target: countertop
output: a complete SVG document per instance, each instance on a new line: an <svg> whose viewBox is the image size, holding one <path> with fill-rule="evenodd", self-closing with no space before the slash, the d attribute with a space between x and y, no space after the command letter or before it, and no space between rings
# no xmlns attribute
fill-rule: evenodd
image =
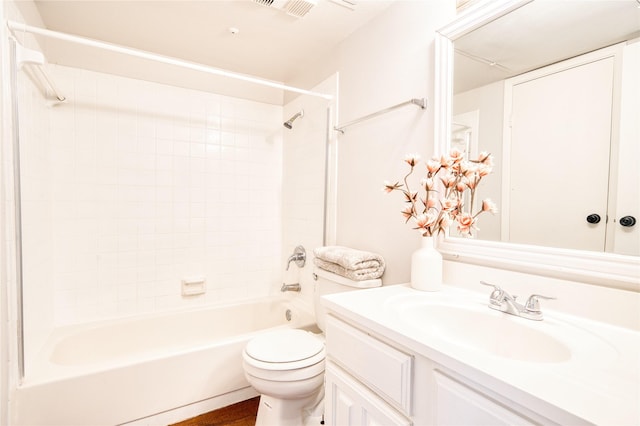
<svg viewBox="0 0 640 426"><path fill-rule="evenodd" d="M322 304L330 311L365 329L375 333L439 364L455 371L506 396L515 402L540 413L551 413L553 418L561 423L589 423L601 425L640 425L640 332L541 308L545 316L542 321L533 321L496 311L488 307L488 296L455 287L445 285L440 292L421 292L402 284L323 296ZM411 323L402 317L403 307L408 303L414 306L423 302L445 306L463 306L483 312L485 307L488 315L545 333L549 333L573 349L567 359L551 362L525 361L496 355L477 348L449 332L444 334L438 324ZM469 323L470 328L479 326Z"/></svg>

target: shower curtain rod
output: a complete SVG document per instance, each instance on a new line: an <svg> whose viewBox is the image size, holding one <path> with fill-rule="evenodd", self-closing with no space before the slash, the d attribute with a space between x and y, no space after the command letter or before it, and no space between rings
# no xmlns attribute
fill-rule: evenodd
<svg viewBox="0 0 640 426"><path fill-rule="evenodd" d="M404 106L412 104L417 106L422 109L426 109L427 105L427 98L414 98L410 100L384 109L367 115L354 120L344 124L340 126L335 126L333 129L343 134L344 134L344 129L348 127L377 116L391 111Z"/></svg>
<svg viewBox="0 0 640 426"><path fill-rule="evenodd" d="M132 48L83 37L45 29L13 21L7 21L8 28L13 31L21 31L92 47L167 64L202 72L215 75L223 76L261 85L284 90L323 98L328 100L332 99L332 95L311 91L290 86L277 82L221 69L193 62L186 61L179 59Z"/></svg>

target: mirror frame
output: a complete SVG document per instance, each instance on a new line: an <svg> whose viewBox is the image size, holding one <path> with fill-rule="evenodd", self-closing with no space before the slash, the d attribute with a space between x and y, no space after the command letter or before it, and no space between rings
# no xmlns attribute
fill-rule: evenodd
<svg viewBox="0 0 640 426"><path fill-rule="evenodd" d="M442 253L445 260L496 268L560 279L568 280L636 292L640 292L640 257L576 250L563 249L503 242L456 238L447 235L438 243L438 250ZM453 75L454 41L476 29L535 0L489 0L480 2L463 11L453 22L436 32L435 59L435 123L434 132L435 150L437 155L448 151L451 138L450 134L453 98Z"/></svg>

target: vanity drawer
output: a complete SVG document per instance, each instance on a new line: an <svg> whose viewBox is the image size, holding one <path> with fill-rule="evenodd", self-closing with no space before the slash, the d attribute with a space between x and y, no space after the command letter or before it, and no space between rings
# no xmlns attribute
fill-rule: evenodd
<svg viewBox="0 0 640 426"><path fill-rule="evenodd" d="M396 407L407 416L411 416L413 357L368 335L364 332L328 314L326 325L326 344L328 356L392 405Z"/></svg>

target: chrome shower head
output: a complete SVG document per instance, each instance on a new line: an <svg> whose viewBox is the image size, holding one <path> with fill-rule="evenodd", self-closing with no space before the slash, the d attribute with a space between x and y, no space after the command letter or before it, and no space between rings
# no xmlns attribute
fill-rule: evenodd
<svg viewBox="0 0 640 426"><path fill-rule="evenodd" d="M288 120L282 124L288 129L292 129L293 122L298 118L304 116L304 110L301 109L300 112L297 113Z"/></svg>

